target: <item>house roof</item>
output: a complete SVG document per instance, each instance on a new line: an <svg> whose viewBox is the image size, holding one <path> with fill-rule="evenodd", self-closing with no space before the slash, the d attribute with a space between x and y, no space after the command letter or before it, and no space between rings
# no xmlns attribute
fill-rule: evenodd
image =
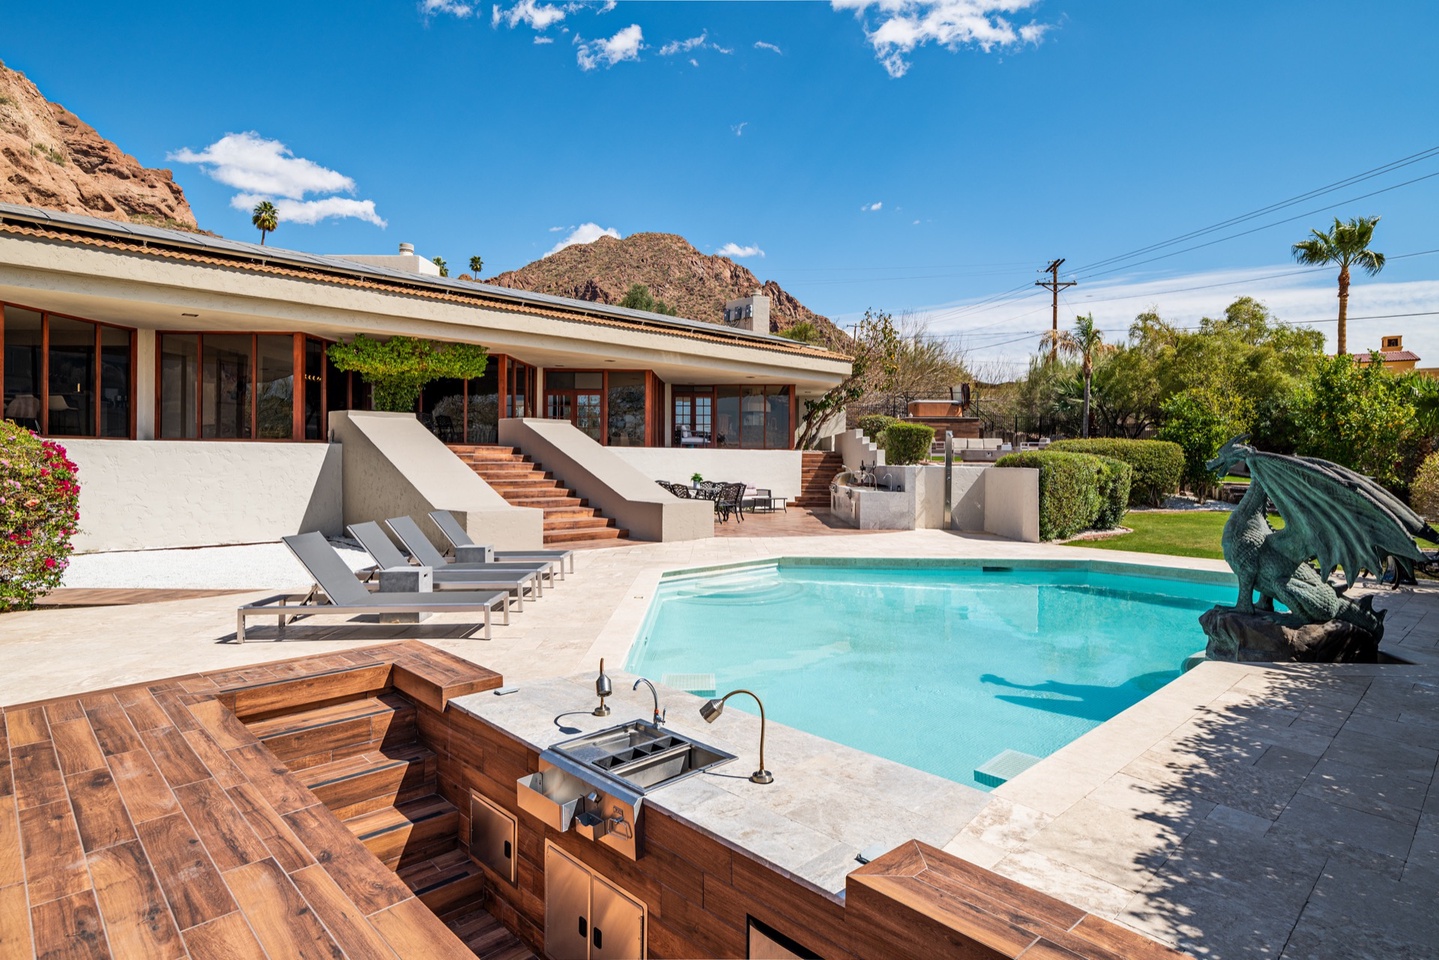
<svg viewBox="0 0 1439 960"><path fill-rule="evenodd" d="M1406 350L1379 351L1380 359L1385 363L1408 361L1417 361L1421 359L1418 355L1406 349ZM1362 353L1357 353L1353 355L1356 361L1363 363L1371 361L1373 354L1367 351Z"/></svg>
<svg viewBox="0 0 1439 960"><path fill-rule="evenodd" d="M665 332L693 339L717 341L823 359L848 360L846 355L774 335L587 301L467 281L421 275L332 256L324 256L210 236L0 202L0 234L30 236L65 243L98 246L159 258L204 263L252 272L283 275L343 285L366 287L431 299L464 302L499 310L529 312L610 326Z"/></svg>

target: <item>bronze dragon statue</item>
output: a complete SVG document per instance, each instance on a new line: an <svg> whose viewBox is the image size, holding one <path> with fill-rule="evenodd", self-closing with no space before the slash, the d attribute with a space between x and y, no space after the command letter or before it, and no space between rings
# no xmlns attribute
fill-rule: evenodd
<svg viewBox="0 0 1439 960"><path fill-rule="evenodd" d="M1392 561L1403 574L1425 558L1412 539L1417 536L1439 541L1439 533L1396 497L1367 476L1322 459L1261 452L1244 443L1246 435L1227 442L1207 467L1222 474L1241 463L1246 464L1252 483L1224 527L1222 541L1224 557L1239 580L1238 604L1231 612L1264 617L1290 628L1336 622L1350 624L1375 650L1383 632L1383 612L1372 609L1372 596L1356 602L1343 595L1363 570L1379 573ZM1271 502L1285 524L1277 531L1268 521L1267 506ZM1338 588L1328 580L1337 567L1343 569L1346 583ZM1205 627L1214 648L1213 616L1206 615ZM1276 601L1289 611L1288 615L1274 613Z"/></svg>

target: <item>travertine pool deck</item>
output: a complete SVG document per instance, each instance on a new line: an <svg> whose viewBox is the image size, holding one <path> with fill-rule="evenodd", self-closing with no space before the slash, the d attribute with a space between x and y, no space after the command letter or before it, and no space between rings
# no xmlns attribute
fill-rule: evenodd
<svg viewBox="0 0 1439 960"><path fill-rule="evenodd" d="M1433 909L1439 866L1439 584L1382 592L1375 606L1391 611L1385 648L1416 663L1369 666L1202 665L1117 718L1082 737L991 794L988 804L947 843L948 851L1203 957L1433 957L1439 938L1439 917ZM991 538L918 531L853 536L733 538L588 551L577 556L576 573L487 641L456 638L447 616L391 636L417 636L520 681L593 671L599 655L620 658L639 625L654 585L665 570L793 556L1093 559L1222 571L1220 562L1009 542ZM12 703L175 675L364 645L349 638L232 644L234 607L247 598L234 596L130 607L40 611L0 617L0 648L8 668L0 679L0 703Z"/></svg>

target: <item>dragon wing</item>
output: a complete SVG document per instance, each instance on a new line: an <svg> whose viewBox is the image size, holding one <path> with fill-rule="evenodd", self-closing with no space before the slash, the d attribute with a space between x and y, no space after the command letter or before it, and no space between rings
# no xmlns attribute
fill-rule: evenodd
<svg viewBox="0 0 1439 960"><path fill-rule="evenodd" d="M1411 561L1423 558L1411 537L1436 532L1388 491L1369 478L1337 464L1319 459L1256 452L1247 458L1251 474L1277 508L1292 536L1302 544L1310 557L1318 559L1321 573L1326 577L1337 567L1342 567L1351 582L1361 569L1381 571L1388 556Z"/></svg>

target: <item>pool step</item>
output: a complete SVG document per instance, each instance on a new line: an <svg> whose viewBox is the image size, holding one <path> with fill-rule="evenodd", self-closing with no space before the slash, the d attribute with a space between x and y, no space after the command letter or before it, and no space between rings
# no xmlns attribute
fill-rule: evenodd
<svg viewBox="0 0 1439 960"><path fill-rule="evenodd" d="M714 673L666 673L661 676L661 685L667 687L684 691L697 696L713 697L717 695Z"/></svg>
<svg viewBox="0 0 1439 960"><path fill-rule="evenodd" d="M997 787L1012 779L1038 762L1041 758L1014 750L1006 749L975 769L974 776L977 781L988 786Z"/></svg>

